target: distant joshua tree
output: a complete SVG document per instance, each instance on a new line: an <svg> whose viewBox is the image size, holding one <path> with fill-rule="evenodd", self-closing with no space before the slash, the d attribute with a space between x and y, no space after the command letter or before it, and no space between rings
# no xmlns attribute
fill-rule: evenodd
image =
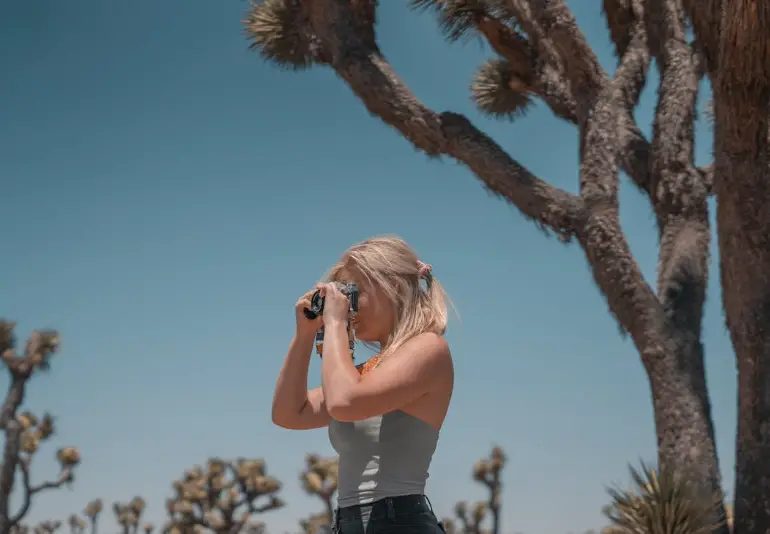
<svg viewBox="0 0 770 534"><path fill-rule="evenodd" d="M98 528L98 520L103 508L103 504L101 499L94 499L87 504L85 508L83 513L89 521L91 528L91 534L97 534Z"/></svg>
<svg viewBox="0 0 770 534"><path fill-rule="evenodd" d="M12 530L19 531L20 522L31 508L33 497L41 492L58 488L74 480L74 469L80 462L80 454L75 447L65 447L58 450L56 456L61 470L55 480L33 484L31 471L33 459L41 445L54 434L54 419L48 412L39 417L29 412L17 413L24 402L27 384L34 375L49 368L51 356L57 351L59 344L59 335L53 330L38 330L31 334L21 355L15 350L14 323L0 319L0 357L10 376L10 385L0 413L0 426L5 434L0 473L0 534L10 534ZM9 501L19 474L21 483L21 505L15 513L9 509ZM52 532L61 526L61 522L49 522L35 527L35 532L41 534L48 529Z"/></svg>
<svg viewBox="0 0 770 534"><path fill-rule="evenodd" d="M85 534L88 523L83 519L76 514L71 514L68 519L67 523L70 530L70 534Z"/></svg>
<svg viewBox="0 0 770 534"><path fill-rule="evenodd" d="M136 496L127 503L113 503L113 509L117 522L121 529L123 534L137 534L141 525L141 528L144 534L153 534L154 526L149 523L141 524L141 519L145 508L145 502L142 497Z"/></svg>
<svg viewBox="0 0 770 534"><path fill-rule="evenodd" d="M300 524L305 534L314 534L329 531L333 517L334 509L333 501L338 487L338 473L339 463L338 458L322 458L316 454L307 454L306 459L306 469L301 473L300 478L303 487L308 494L319 497L324 503L325 511L319 514L315 514L301 521Z"/></svg>
<svg viewBox="0 0 770 534"><path fill-rule="evenodd" d="M17 524L13 526L11 530L12 534L54 534L62 525L61 521L46 520L31 528L24 524Z"/></svg>
<svg viewBox="0 0 770 534"><path fill-rule="evenodd" d="M183 477L172 484L176 496L167 500L166 507L170 520L163 530L163 534L195 534L209 532L216 534L258 534L264 531L264 524L256 520L255 515L282 507L285 503L277 496L282 484L276 479L267 475L265 463L262 459L238 459L232 462L213 457L208 462L205 469L197 466L185 472Z"/></svg>
<svg viewBox="0 0 770 534"><path fill-rule="evenodd" d="M466 502L462 501L457 503L455 507L455 514L460 525L460 531L453 519L444 519L442 522L448 534L500 534L500 515L502 491L501 475L506 463L506 457L504 451L498 447L494 447L488 458L482 458L475 463L473 469L473 479L485 486L489 493L488 500L477 502L470 507ZM491 517L491 529L486 529L482 526L489 513Z"/></svg>

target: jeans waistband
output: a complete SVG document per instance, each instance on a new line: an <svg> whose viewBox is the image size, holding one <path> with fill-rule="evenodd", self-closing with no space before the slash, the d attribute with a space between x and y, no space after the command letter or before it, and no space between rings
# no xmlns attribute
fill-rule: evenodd
<svg viewBox="0 0 770 534"><path fill-rule="evenodd" d="M422 494L387 497L367 504L357 505L342 508L338 508L335 513L335 522L361 518L362 514L369 513L370 519L385 518L391 519L397 515L426 512L433 512L432 506L427 496Z"/></svg>

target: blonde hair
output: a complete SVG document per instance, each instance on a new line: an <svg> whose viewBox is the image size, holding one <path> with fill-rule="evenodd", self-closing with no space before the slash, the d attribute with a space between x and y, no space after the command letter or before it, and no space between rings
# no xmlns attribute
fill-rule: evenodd
<svg viewBox="0 0 770 534"><path fill-rule="evenodd" d="M343 255L339 263L332 267L325 277L326 282L337 280L342 270L353 267L365 278L365 283L380 290L390 301L396 313L394 329L385 346L379 347L381 357L391 354L407 341L420 334L430 332L443 336L446 330L448 317L447 306L448 297L439 281L429 271L426 276L421 276L418 257L411 247L399 236L388 235L369 238L350 247ZM420 283L424 278L425 284Z"/></svg>

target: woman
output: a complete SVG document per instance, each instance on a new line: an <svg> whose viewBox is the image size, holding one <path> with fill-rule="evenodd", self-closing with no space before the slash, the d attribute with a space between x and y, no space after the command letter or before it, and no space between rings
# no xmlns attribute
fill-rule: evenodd
<svg viewBox="0 0 770 534"><path fill-rule="evenodd" d="M400 237L374 237L351 247L317 287L325 298L323 316L309 321L303 313L315 289L302 296L295 305L297 328L278 378L272 408L273 423L288 429L310 429L328 426L331 443L339 455L338 507L332 529L339 534L434 533L443 531L424 492L429 467L453 391L453 365L450 351L443 337L446 328L447 314L444 290L432 275L430 266L420 262L411 248ZM359 310L352 323L356 338L379 348L378 354L357 368L351 360L347 329L349 302L331 281L354 282L359 289ZM308 368L316 333L323 324L324 330L321 387L307 391Z"/></svg>

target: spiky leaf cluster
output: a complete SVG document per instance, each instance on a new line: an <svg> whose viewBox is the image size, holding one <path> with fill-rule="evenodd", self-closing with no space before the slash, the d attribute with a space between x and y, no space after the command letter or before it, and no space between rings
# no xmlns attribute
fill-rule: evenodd
<svg viewBox="0 0 770 534"><path fill-rule="evenodd" d="M476 34L475 29L477 24L485 17L493 17L499 20L511 23L514 22L506 0L411 0L410 4L412 8L418 11L427 11L433 13L436 17L441 30L448 40L453 41L472 37Z"/></svg>
<svg viewBox="0 0 770 534"><path fill-rule="evenodd" d="M612 525L611 530L618 534L710 534L720 528L723 523L719 518L722 502L715 496L696 493L694 486L686 477L678 473L672 468L663 468L659 470L642 463L640 469L629 466L633 487L627 491L612 487L608 491L612 502L604 511Z"/></svg>
<svg viewBox="0 0 770 534"><path fill-rule="evenodd" d="M46 329L33 331L25 344L23 356L16 353L16 339L14 333L15 323L0 318L0 358L12 373L27 378L35 371L49 369L51 356L58 351L60 344L59 334L53 330Z"/></svg>
<svg viewBox="0 0 770 534"><path fill-rule="evenodd" d="M84 515L92 521L96 521L103 508L103 503L101 499L94 499L87 504L84 510Z"/></svg>
<svg viewBox="0 0 770 534"><path fill-rule="evenodd" d="M518 75L513 67L508 61L500 59L490 59L484 63L474 76L471 86L472 100L481 111L492 116L511 120L524 114L531 104L530 90L526 81Z"/></svg>
<svg viewBox="0 0 770 534"><path fill-rule="evenodd" d="M331 498L337 489L339 468L338 458L322 458L315 454L308 454L306 457L306 469L301 473L300 478L303 487L308 494L315 495L325 498Z"/></svg>
<svg viewBox="0 0 770 534"><path fill-rule="evenodd" d="M60 464L63 470L67 468L71 468L79 464L81 460L80 454L77 448L73 447L65 447L58 450L56 456L57 460Z"/></svg>
<svg viewBox="0 0 770 534"><path fill-rule="evenodd" d="M205 468L197 466L187 471L182 478L173 483L174 497L167 500L166 507L170 519L163 531L172 534L186 534L193 531L194 525L216 533L230 533L247 529L254 531L258 530L261 524L253 520L253 515L282 507L283 503L277 495L281 488L281 483L276 479L267 475L265 463L262 459L241 459L231 462L216 458L211 458Z"/></svg>
<svg viewBox="0 0 770 534"><path fill-rule="evenodd" d="M55 434L54 418L47 412L40 419L29 411L25 411L16 417L17 422L21 425L23 432L21 436L21 452L31 456L37 452L42 442L47 440Z"/></svg>
<svg viewBox="0 0 770 534"><path fill-rule="evenodd" d="M311 46L311 38L303 31L301 3L299 0L264 0L259 3L251 1L251 8L244 22L247 34L251 41L250 48L257 49L264 59L270 61L283 68L296 70L311 67L314 61Z"/></svg>

